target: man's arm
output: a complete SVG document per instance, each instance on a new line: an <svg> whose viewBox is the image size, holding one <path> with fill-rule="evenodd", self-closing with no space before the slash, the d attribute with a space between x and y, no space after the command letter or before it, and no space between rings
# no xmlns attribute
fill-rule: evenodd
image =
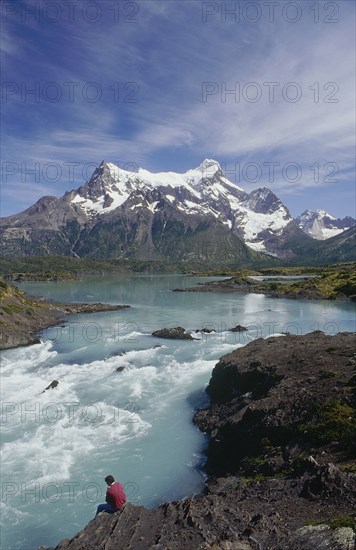
<svg viewBox="0 0 356 550"><path fill-rule="evenodd" d="M115 500L112 494L110 492L108 487L108 489L106 493L106 502L113 506L115 506Z"/></svg>

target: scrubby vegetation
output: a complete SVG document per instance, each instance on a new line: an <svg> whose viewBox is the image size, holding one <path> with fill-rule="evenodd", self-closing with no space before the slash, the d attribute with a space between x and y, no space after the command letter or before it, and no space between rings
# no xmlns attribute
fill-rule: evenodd
<svg viewBox="0 0 356 550"><path fill-rule="evenodd" d="M281 426L277 438L271 442L269 438L263 437L260 443L258 454L247 456L240 461L239 474L245 478L255 479L274 477L295 476L304 472L310 462L309 452L313 449L321 449L330 444L337 445L340 455L352 457L355 451L352 447L356 439L356 409L344 402L334 399L314 405L305 411L305 417L295 425ZM293 440L302 447L309 448L308 452L302 451L293 459L285 462L274 470L274 462L279 460L283 453L283 446ZM347 472L352 473L355 466L353 462L347 466Z"/></svg>
<svg viewBox="0 0 356 550"><path fill-rule="evenodd" d="M124 268L119 266L117 262L104 261L85 259L71 258L59 256L26 256L28 257L14 259L6 258L2 260L0 268L0 276L10 279L17 280L46 280L69 279L74 279L83 275L88 274L114 273L120 271L124 271Z"/></svg>
<svg viewBox="0 0 356 550"><path fill-rule="evenodd" d="M310 274L316 275L314 277L291 282L291 284L276 281L260 284L256 287L256 291L264 291L297 298L307 298L340 299L346 298L356 302L356 263L340 266L331 266L320 268L309 269ZM289 269L285 268L283 271L291 274ZM300 275L302 275L304 268L300 268Z"/></svg>
<svg viewBox="0 0 356 550"><path fill-rule="evenodd" d="M313 444L319 446L333 442L337 442L344 448L349 448L356 437L356 409L346 404L334 399L322 404L318 404L309 411L308 420L305 424L298 425L298 430L305 436L310 439Z"/></svg>
<svg viewBox="0 0 356 550"><path fill-rule="evenodd" d="M305 526L311 526L328 525L331 529L335 529L345 527L353 529L356 533L356 516L346 515L344 516L338 516L334 518L327 520L315 520L313 519L306 521Z"/></svg>
<svg viewBox="0 0 356 550"><path fill-rule="evenodd" d="M196 273L202 275L222 276L229 275L231 279L214 284L210 290L220 290L219 286L224 290L267 294L274 297L282 297L298 299L347 299L356 302L356 262L318 267L294 267L264 268L257 271L245 270ZM255 280L255 276L270 277L264 280ZM205 290L209 290L208 284L205 285ZM281 277L291 277L289 280Z"/></svg>

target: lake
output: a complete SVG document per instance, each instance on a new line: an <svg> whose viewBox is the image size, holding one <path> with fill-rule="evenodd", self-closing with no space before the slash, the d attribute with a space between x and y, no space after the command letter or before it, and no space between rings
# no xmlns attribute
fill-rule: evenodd
<svg viewBox="0 0 356 550"><path fill-rule="evenodd" d="M63 325L42 331L40 344L1 352L2 435L2 550L35 550L40 545L55 546L61 539L70 537L83 528L94 515L98 504L105 501L105 476L111 474L124 485L129 501L148 507L192 495L202 489L204 481L202 470L207 439L192 423L193 411L208 404L204 390L209 381L213 367L221 356L254 339L283 333L302 334L318 329L332 335L342 331L355 331L354 305L346 302L304 301L270 298L258 294L224 293L174 293L171 288L192 286L213 279L179 275L119 275L73 282L27 283L20 286L30 294L65 302L96 302L131 305L130 309L112 312L68 316ZM180 326L190 331L212 328L216 331L210 334L196 332L194 341L163 340L150 336L155 329ZM228 330L238 324L248 327L248 332L233 333ZM54 380L60 382L56 388L42 392Z"/></svg>

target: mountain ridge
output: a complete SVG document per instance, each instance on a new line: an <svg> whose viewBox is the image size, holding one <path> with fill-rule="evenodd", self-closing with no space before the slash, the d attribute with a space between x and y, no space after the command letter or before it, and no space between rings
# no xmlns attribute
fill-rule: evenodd
<svg viewBox="0 0 356 550"><path fill-rule="evenodd" d="M326 210L318 209L314 212L310 210L305 211L295 219L298 223L299 227L306 233L318 240L325 240L333 237L353 227L356 223L356 222L351 216L347 216L341 219L340 218L336 218L325 211Z"/></svg>
<svg viewBox="0 0 356 550"><path fill-rule="evenodd" d="M0 219L0 230L4 256L52 254L68 256L113 259L133 258L141 260L177 259L182 262L206 260L219 261L226 263L259 261L268 256L287 260L295 257L295 245L306 247L315 242L315 234L311 231L307 222L312 216L311 212L302 219L293 219L288 209L276 195L267 187L258 188L248 193L226 178L219 163L212 159L205 159L198 167L180 174L173 172L152 173L142 168L132 171L127 171L112 163L104 161L95 169L90 179L77 189L67 191L62 197L44 196L23 212ZM343 227L339 222L339 227L332 231L343 232ZM327 220L337 220L325 212ZM214 249L209 255L203 249ZM349 216L347 223L352 225L352 220Z"/></svg>

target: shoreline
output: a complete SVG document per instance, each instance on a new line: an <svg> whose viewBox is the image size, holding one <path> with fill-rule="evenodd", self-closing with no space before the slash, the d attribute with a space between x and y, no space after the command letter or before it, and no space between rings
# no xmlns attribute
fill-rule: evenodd
<svg viewBox="0 0 356 550"><path fill-rule="evenodd" d="M0 351L31 345L41 342L37 335L40 331L60 324L64 322L67 315L85 313L91 313L113 311L118 311L129 308L129 305L117 305L97 303L70 303L70 304L51 302L41 298L36 298L29 295L15 287L6 283L0 279Z"/></svg>
<svg viewBox="0 0 356 550"><path fill-rule="evenodd" d="M172 289L172 292L220 292L225 293L258 294L262 294L272 298L284 298L298 300L330 300L356 302L356 297L354 293L349 295L339 290L336 285L328 287L325 293L323 288L318 288L322 282L315 277L301 279L297 282L286 283L278 281L276 275L276 281L269 281L263 282L257 281L248 276L237 278L232 276L225 279L212 281L205 283L199 283L194 287ZM344 289L348 291L347 282Z"/></svg>

